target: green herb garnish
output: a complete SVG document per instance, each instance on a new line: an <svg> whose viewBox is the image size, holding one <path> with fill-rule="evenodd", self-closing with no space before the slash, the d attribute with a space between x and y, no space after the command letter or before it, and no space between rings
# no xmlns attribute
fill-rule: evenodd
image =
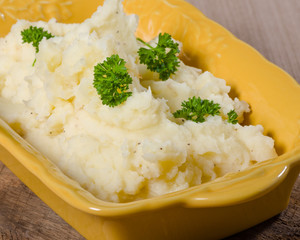
<svg viewBox="0 0 300 240"><path fill-rule="evenodd" d="M212 116L221 114L220 113L220 105L206 99L203 100L199 97L196 98L195 96L191 98L190 97L187 101L183 101L181 105L183 109L177 111L172 115L176 118L183 118L187 120L191 120L198 123L199 122L204 122L206 117L209 115L213 115Z"/></svg>
<svg viewBox="0 0 300 240"><path fill-rule="evenodd" d="M30 27L26 29L21 32L23 43L32 43L32 44L35 48L37 54L39 51L39 44L44 37L47 39L53 38L54 36L50 33L41 28L30 26Z"/></svg>
<svg viewBox="0 0 300 240"><path fill-rule="evenodd" d="M42 28L41 28L30 26L30 27L26 29L21 32L23 43L32 43L32 44L35 48L37 54L39 51L39 44L44 37L47 39L53 38L54 36L50 33L49 33ZM33 66L35 65L36 59L35 59L32 65Z"/></svg>
<svg viewBox="0 0 300 240"><path fill-rule="evenodd" d="M227 113L228 119L227 121L230 123L234 124L238 123L237 116L238 118L237 112L236 114L235 110L232 110Z"/></svg>
<svg viewBox="0 0 300 240"><path fill-rule="evenodd" d="M93 84L101 98L103 104L113 107L118 105L124 102L128 97L132 95L132 92L128 92L129 86L132 82L132 79L128 73L125 64L126 62L116 54L115 54L110 57L107 57L106 60L101 63L97 64L94 68L94 80Z"/></svg>
<svg viewBox="0 0 300 240"><path fill-rule="evenodd" d="M179 53L178 43L174 42L168 33L161 34L160 32L158 39L158 43L156 47L153 47L139 38L137 39L144 44L150 48L139 48L138 52L141 64L146 64L148 69L154 72L159 73L159 78L162 80L167 80L171 74L175 73L179 64L179 60L176 54Z"/></svg>

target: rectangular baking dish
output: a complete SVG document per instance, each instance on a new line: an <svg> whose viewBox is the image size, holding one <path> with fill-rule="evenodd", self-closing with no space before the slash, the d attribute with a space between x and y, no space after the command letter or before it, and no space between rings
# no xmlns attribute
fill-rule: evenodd
<svg viewBox="0 0 300 240"><path fill-rule="evenodd" d="M46 203L81 234L88 239L191 239L201 236L202 239L215 239L222 238L243 230L263 221L281 212L287 205L291 190L300 170L300 139L299 135L300 107L300 86L289 75L265 59L255 50L235 37L224 28L210 20L194 7L181 0L155 0L151 1L128 0L123 3L127 12L138 14L140 21L137 36L145 40L150 40L160 32L167 32L183 43L183 62L211 72L216 76L225 79L239 98L248 102L254 111L245 118L245 124L263 124L266 133L274 138L279 157L256 165L242 172L230 174L199 186L154 198L128 203L110 203L99 200L83 189L77 183L66 176L49 160L44 157L8 126L4 121L0 121L1 160L9 168ZM79 13L80 7L79 1L74 1L74 12ZM89 0L94 6L99 1ZM76 21L72 18L65 21Z"/></svg>

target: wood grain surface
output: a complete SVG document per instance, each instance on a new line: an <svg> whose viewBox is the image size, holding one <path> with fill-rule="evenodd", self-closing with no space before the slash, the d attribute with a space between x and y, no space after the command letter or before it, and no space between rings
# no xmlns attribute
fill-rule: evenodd
<svg viewBox="0 0 300 240"><path fill-rule="evenodd" d="M285 70L300 83L300 32L299 28L300 18L300 0L193 0L189 0L190 3L197 7L207 16L224 26L236 36L254 47L268 59ZM37 239L53 240L68 239L78 240L84 238L80 235L58 216L20 181L17 177L0 162L0 240ZM288 208L279 215L272 218L265 222L243 232L237 234L228 238L228 240L239 239L300 239L300 179L299 176L293 190Z"/></svg>

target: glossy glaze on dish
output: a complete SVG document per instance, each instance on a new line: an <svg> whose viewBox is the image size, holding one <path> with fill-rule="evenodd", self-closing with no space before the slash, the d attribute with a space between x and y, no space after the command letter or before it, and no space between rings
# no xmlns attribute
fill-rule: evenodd
<svg viewBox="0 0 300 240"><path fill-rule="evenodd" d="M125 204L106 203L96 199L62 174L53 165L28 146L3 123L0 132L0 142L15 158L5 153L4 163L50 206L88 239L141 239L146 234L149 239L201 236L205 238L219 238L235 233L262 221L282 211L287 204L291 188L299 172L300 164L299 133L300 105L300 87L291 77L269 62L247 45L233 37L228 31L208 19L192 6L181 0L132 1L128 0L125 4L126 12L139 14L140 23L137 35L148 41L160 31L170 33L184 44L185 62L211 72L217 76L226 79L240 98L249 102L253 111L246 120L252 124L262 123L267 133L272 135L277 143L277 151L285 154L274 160L267 161L241 173L231 174L210 183L156 198ZM80 7L79 2L73 1L74 12L70 10L79 22L90 14L93 9L78 15ZM97 1L90 1L93 6ZM217 223L219 231L215 231Z"/></svg>

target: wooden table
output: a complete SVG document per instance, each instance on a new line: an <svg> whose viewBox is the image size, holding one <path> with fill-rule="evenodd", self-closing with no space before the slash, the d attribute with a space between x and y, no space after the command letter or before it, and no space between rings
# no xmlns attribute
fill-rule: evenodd
<svg viewBox="0 0 300 240"><path fill-rule="evenodd" d="M294 0L197 0L189 0L190 3L197 7L207 16L223 25L235 35L255 48L260 52L268 59L285 70L300 82L300 32L299 28L300 18L300 0ZM76 240L84 238L80 235L58 216L33 193L11 172L0 162L0 239L47 239L51 240L72 239ZM288 208L279 215L250 229L229 238L227 239L300 239L300 178L298 178L293 190Z"/></svg>

